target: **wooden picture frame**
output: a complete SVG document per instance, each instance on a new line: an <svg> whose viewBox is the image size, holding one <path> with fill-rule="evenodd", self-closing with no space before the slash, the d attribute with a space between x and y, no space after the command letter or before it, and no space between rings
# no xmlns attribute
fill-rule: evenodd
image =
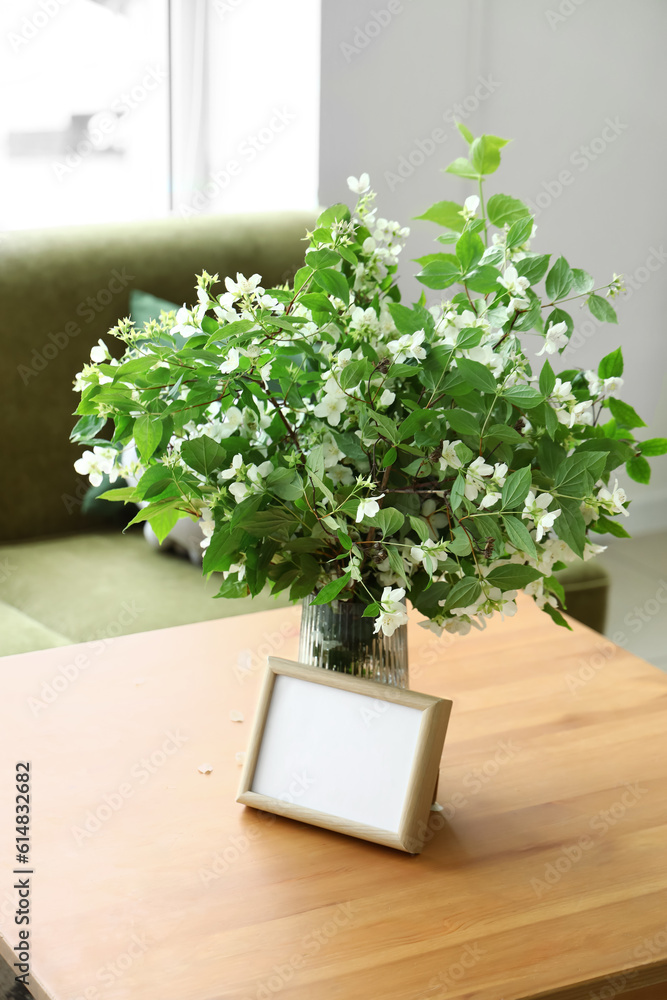
<svg viewBox="0 0 667 1000"><path fill-rule="evenodd" d="M236 802L415 854L421 852L434 793L452 702L436 697L269 656Z"/></svg>

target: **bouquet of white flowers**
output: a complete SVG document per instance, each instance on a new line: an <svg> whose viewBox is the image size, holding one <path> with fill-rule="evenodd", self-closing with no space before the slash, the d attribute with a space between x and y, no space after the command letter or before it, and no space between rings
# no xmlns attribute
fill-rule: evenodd
<svg viewBox="0 0 667 1000"><path fill-rule="evenodd" d="M360 601L386 635L405 621L406 594L434 631L466 632L496 612L514 614L516 591L525 590L558 624L567 624L556 607L563 595L553 570L601 551L590 533L627 535L616 519L627 516L626 497L612 474L622 464L638 482L649 482L648 456L667 452L665 439L636 442L633 429L646 426L631 406L615 397L624 380L621 348L608 352L595 371L553 369L574 328L564 304L580 299L598 319L617 322L610 300L622 289L617 276L600 290L587 272L530 248L534 220L521 200L499 193L484 201L483 179L497 169L504 140L487 134L476 139L461 125L469 152L446 169L476 182L479 192L461 204L440 201L420 217L440 225L439 251L420 259L419 280L429 289L454 291L450 298L402 305L394 275L409 229L378 217L368 175L349 179L356 206L335 205L320 216L293 284L265 290L260 275L227 277L221 291L216 274L198 276L196 308L166 313L140 330L124 319L111 333L126 345L119 360L101 342L75 383L82 395L72 439L89 448L76 466L96 483L103 475L133 477L138 485L106 493L108 499L145 504L133 521L148 520L161 539L182 516L200 519L205 539L204 572L224 575L219 596L257 595L265 587L319 603ZM114 436L102 439L110 419Z"/></svg>

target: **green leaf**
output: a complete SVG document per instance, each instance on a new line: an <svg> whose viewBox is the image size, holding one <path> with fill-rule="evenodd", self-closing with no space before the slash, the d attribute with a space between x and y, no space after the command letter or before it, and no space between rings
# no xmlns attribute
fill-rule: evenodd
<svg viewBox="0 0 667 1000"><path fill-rule="evenodd" d="M495 379L490 370L479 362L464 358L457 358L457 369L468 383L475 388L485 392L495 394L498 387Z"/></svg>
<svg viewBox="0 0 667 1000"><path fill-rule="evenodd" d="M479 175L469 160L463 157L460 157L456 159L445 168L445 172L470 179L477 180Z"/></svg>
<svg viewBox="0 0 667 1000"><path fill-rule="evenodd" d="M554 478L554 484L557 489L566 493L570 493L580 491L582 495L590 489L595 481L602 475L607 461L607 453L587 450L580 452L576 452L564 460L559 467Z"/></svg>
<svg viewBox="0 0 667 1000"><path fill-rule="evenodd" d="M270 473L266 480L266 487L272 493L286 500L291 501L295 500L303 494L303 483L300 476L294 469L286 468L277 468Z"/></svg>
<svg viewBox="0 0 667 1000"><path fill-rule="evenodd" d="M637 443L642 455L655 456L663 455L667 453L667 438L652 438Z"/></svg>
<svg viewBox="0 0 667 1000"><path fill-rule="evenodd" d="M348 221L351 217L350 209L346 204L338 203L324 210L317 219L317 227L330 227L335 221Z"/></svg>
<svg viewBox="0 0 667 1000"><path fill-rule="evenodd" d="M531 286L537 284L544 276L548 269L551 255L547 254L526 257L516 262L516 270L519 275L528 278Z"/></svg>
<svg viewBox="0 0 667 1000"><path fill-rule="evenodd" d="M499 148L496 143L491 141L492 137L483 135L474 140L470 148L470 161L475 171L480 175L487 175L496 171L500 164L500 155Z"/></svg>
<svg viewBox="0 0 667 1000"><path fill-rule="evenodd" d="M417 535L420 541L423 542L427 541L430 536L426 523L419 517L409 515L409 521L412 529Z"/></svg>
<svg viewBox="0 0 667 1000"><path fill-rule="evenodd" d="M346 551L350 551L353 547L353 543L350 537L340 529L337 530L337 536L339 540L341 545Z"/></svg>
<svg viewBox="0 0 667 1000"><path fill-rule="evenodd" d="M649 484L651 475L651 468L649 463L643 456L639 455L634 457L626 463L626 470L629 476L635 481L644 484Z"/></svg>
<svg viewBox="0 0 667 1000"><path fill-rule="evenodd" d="M189 441L183 442L180 453L183 460L189 467L207 478L228 464L227 453L224 448L207 435Z"/></svg>
<svg viewBox="0 0 667 1000"><path fill-rule="evenodd" d="M387 537L395 534L399 531L403 524L405 519L403 514L399 511L393 508L381 508L372 520L372 523L380 528L384 537Z"/></svg>
<svg viewBox="0 0 667 1000"><path fill-rule="evenodd" d="M172 530L177 522L182 517L182 513L173 509L166 509L151 518L150 523L152 529L157 537L160 545Z"/></svg>
<svg viewBox="0 0 667 1000"><path fill-rule="evenodd" d="M512 427L505 424L496 423L487 428L484 438L496 438L500 441L512 444L522 442L524 439L521 434Z"/></svg>
<svg viewBox="0 0 667 1000"><path fill-rule="evenodd" d="M483 330L478 327L469 327L461 330L457 336L456 345L457 349L469 349L479 345L483 335Z"/></svg>
<svg viewBox="0 0 667 1000"><path fill-rule="evenodd" d="M458 129L460 133L469 145L474 141L474 136L466 126L460 122L456 123Z"/></svg>
<svg viewBox="0 0 667 1000"><path fill-rule="evenodd" d="M305 256L306 264L314 270L331 267L340 261L340 255L336 252L330 249L326 249L313 250L307 251Z"/></svg>
<svg viewBox="0 0 667 1000"><path fill-rule="evenodd" d="M602 515L600 515L596 520L591 523L590 528L591 530L601 534L610 534L615 537L630 538L631 536L622 525L619 520L613 520Z"/></svg>
<svg viewBox="0 0 667 1000"><path fill-rule="evenodd" d="M461 504L462 502L465 490L465 480L461 473L458 473L455 481L450 492L450 505L453 512L455 512Z"/></svg>
<svg viewBox="0 0 667 1000"><path fill-rule="evenodd" d="M292 533L298 526L298 521L295 515L290 511L275 508L262 511L258 511L242 524L243 530L254 537L270 537L287 541Z"/></svg>
<svg viewBox="0 0 667 1000"><path fill-rule="evenodd" d="M617 323L617 316L615 311L606 299L600 296L592 294L588 297L587 302L590 311L595 318L603 322Z"/></svg>
<svg viewBox="0 0 667 1000"><path fill-rule="evenodd" d="M487 575L486 580L503 591L514 590L521 590L530 583L542 577L542 573L532 567L518 564L508 564L499 566L494 569Z"/></svg>
<svg viewBox="0 0 667 1000"><path fill-rule="evenodd" d="M460 268L457 256L446 254L438 254L436 260L431 260L416 276L420 282L430 288L440 290L447 288L460 278Z"/></svg>
<svg viewBox="0 0 667 1000"><path fill-rule="evenodd" d="M400 334L412 334L424 328L424 318L417 310L411 309L399 303L390 303L388 307L391 316Z"/></svg>
<svg viewBox="0 0 667 1000"><path fill-rule="evenodd" d="M307 266L303 266L296 272L294 280L294 289L296 293L301 289L313 273L312 269Z"/></svg>
<svg viewBox="0 0 667 1000"><path fill-rule="evenodd" d="M502 519L510 542L518 549L528 553L535 558L537 554L535 544L524 521L511 515L503 515Z"/></svg>
<svg viewBox="0 0 667 1000"><path fill-rule="evenodd" d="M558 502L562 513L554 521L554 530L557 536L568 544L575 554L582 557L586 538L586 524L579 508L579 501L567 501L559 498Z"/></svg>
<svg viewBox="0 0 667 1000"><path fill-rule="evenodd" d="M530 215L529 217L519 219L512 224L507 235L507 244L508 248L513 248L521 245L529 239L533 228L533 219Z"/></svg>
<svg viewBox="0 0 667 1000"><path fill-rule="evenodd" d="M494 194L488 199L487 206L487 215L490 222L497 227L502 228L507 224L511 225L520 219L530 215L530 211L527 205L518 199L502 194Z"/></svg>
<svg viewBox="0 0 667 1000"><path fill-rule="evenodd" d="M561 255L555 263L547 275L545 284L547 296L553 301L563 298L567 295L571 288L573 283L573 279L572 272L565 258Z"/></svg>
<svg viewBox="0 0 667 1000"><path fill-rule="evenodd" d="M503 397L518 407L525 409L533 407L544 401L543 395L535 389L529 386L523 385L516 385L505 389L502 393Z"/></svg>
<svg viewBox="0 0 667 1000"><path fill-rule="evenodd" d="M457 582L449 592L444 608L447 611L457 608L467 607L476 603L482 592L480 583L477 578L465 577Z"/></svg>
<svg viewBox="0 0 667 1000"><path fill-rule="evenodd" d="M111 489L97 496L97 499L102 499L110 501L115 501L130 502L134 501L136 491L134 487L119 487L114 489Z"/></svg>
<svg viewBox="0 0 667 1000"><path fill-rule="evenodd" d="M86 442L94 439L97 435L104 427L107 421L107 417L100 417L93 415L87 415L80 418L75 425L70 434L70 441L77 443Z"/></svg>
<svg viewBox="0 0 667 1000"><path fill-rule="evenodd" d="M160 420L157 416L145 413L141 415L135 420L133 433L139 456L143 462L148 462L152 456L161 440L163 427Z"/></svg>
<svg viewBox="0 0 667 1000"><path fill-rule="evenodd" d="M320 270L315 271L313 275L313 280L328 293L343 301L346 305L349 303L349 286L344 276L341 272L334 270L325 268Z"/></svg>
<svg viewBox="0 0 667 1000"><path fill-rule="evenodd" d="M647 426L642 419L630 405L612 397L609 400L609 407L614 418L620 426L630 429Z"/></svg>
<svg viewBox="0 0 667 1000"><path fill-rule="evenodd" d="M548 360L546 360L541 370L539 381L539 387L540 391L544 397L549 397L551 394L555 386L555 375L551 366Z"/></svg>
<svg viewBox="0 0 667 1000"><path fill-rule="evenodd" d="M462 282L470 290L486 294L499 291L498 280L500 273L497 268L490 265L484 264L477 267L465 276L465 278Z"/></svg>
<svg viewBox="0 0 667 1000"><path fill-rule="evenodd" d="M515 509L519 507L523 507L527 495L531 488L531 472L530 467L524 467L512 473L508 476L502 489L502 496L501 503L503 509Z"/></svg>
<svg viewBox="0 0 667 1000"><path fill-rule="evenodd" d="M422 220L431 221L439 225L457 232L461 232L466 224L461 214L463 206L454 202L448 201L442 201L433 205L425 212L416 218Z"/></svg>
<svg viewBox="0 0 667 1000"><path fill-rule="evenodd" d="M365 359L351 361L343 367L339 374L338 379L342 389L347 390L357 386L361 381L369 376L372 369L371 363Z"/></svg>
<svg viewBox="0 0 667 1000"><path fill-rule="evenodd" d="M603 357L598 366L598 376L603 379L614 377L619 377L623 374L624 366L623 356L621 347Z"/></svg>
<svg viewBox="0 0 667 1000"><path fill-rule="evenodd" d="M558 609L547 603L540 609L550 616L556 624L569 630L572 631L572 627Z"/></svg>
<svg viewBox="0 0 667 1000"><path fill-rule="evenodd" d="M474 436L479 438L480 432L480 425L473 415L467 411L457 408L444 411L448 426L459 434Z"/></svg>
<svg viewBox="0 0 667 1000"><path fill-rule="evenodd" d="M572 270L573 282L572 289L577 294L585 294L591 291L594 286L594 278L587 272L581 269L573 268Z"/></svg>
<svg viewBox="0 0 667 1000"><path fill-rule="evenodd" d="M386 453L383 458L380 466L384 469L394 464L397 458L397 450L395 447L391 447Z"/></svg>
<svg viewBox="0 0 667 1000"><path fill-rule="evenodd" d="M150 503L148 506L142 508L126 526L125 530L134 524L152 520L162 514L164 511L177 509L182 502L180 498L167 498Z"/></svg>
<svg viewBox="0 0 667 1000"><path fill-rule="evenodd" d="M310 603L310 605L321 605L326 604L334 600L350 581L351 575L349 571L341 577L335 579L326 584L318 593L316 597Z"/></svg>
<svg viewBox="0 0 667 1000"><path fill-rule="evenodd" d="M456 244L456 255L460 263L462 273L468 272L481 258L484 252L484 245L479 236L467 229L461 236Z"/></svg>

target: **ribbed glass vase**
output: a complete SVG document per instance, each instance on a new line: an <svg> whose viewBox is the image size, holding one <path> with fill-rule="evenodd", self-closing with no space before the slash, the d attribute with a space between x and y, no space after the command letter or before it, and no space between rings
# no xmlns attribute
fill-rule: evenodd
<svg viewBox="0 0 667 1000"><path fill-rule="evenodd" d="M306 664L369 679L403 688L409 687L407 640L407 625L400 625L390 637L374 631L374 618L363 616L364 604L334 600L331 605L310 605L306 599L302 607L299 653L299 661Z"/></svg>

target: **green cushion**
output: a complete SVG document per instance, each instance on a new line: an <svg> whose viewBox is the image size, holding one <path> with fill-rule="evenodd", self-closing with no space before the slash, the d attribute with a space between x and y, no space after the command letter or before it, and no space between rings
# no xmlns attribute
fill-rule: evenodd
<svg viewBox="0 0 667 1000"><path fill-rule="evenodd" d="M41 627L67 642L79 642L241 614L286 605L284 594L277 600L267 594L238 600L212 599L219 588L219 578L204 579L200 570L187 561L152 549L139 533L98 533L0 547L0 559L9 558L14 571L0 583L0 599L25 620L40 623ZM46 642L46 637L26 631L24 648L42 648L46 645L58 645L60 641ZM2 653L15 652L16 639L12 639Z"/></svg>
<svg viewBox="0 0 667 1000"><path fill-rule="evenodd" d="M46 627L39 622L32 619L26 614L3 602L0 602L0 656L21 653L66 645L70 643L71 639Z"/></svg>

